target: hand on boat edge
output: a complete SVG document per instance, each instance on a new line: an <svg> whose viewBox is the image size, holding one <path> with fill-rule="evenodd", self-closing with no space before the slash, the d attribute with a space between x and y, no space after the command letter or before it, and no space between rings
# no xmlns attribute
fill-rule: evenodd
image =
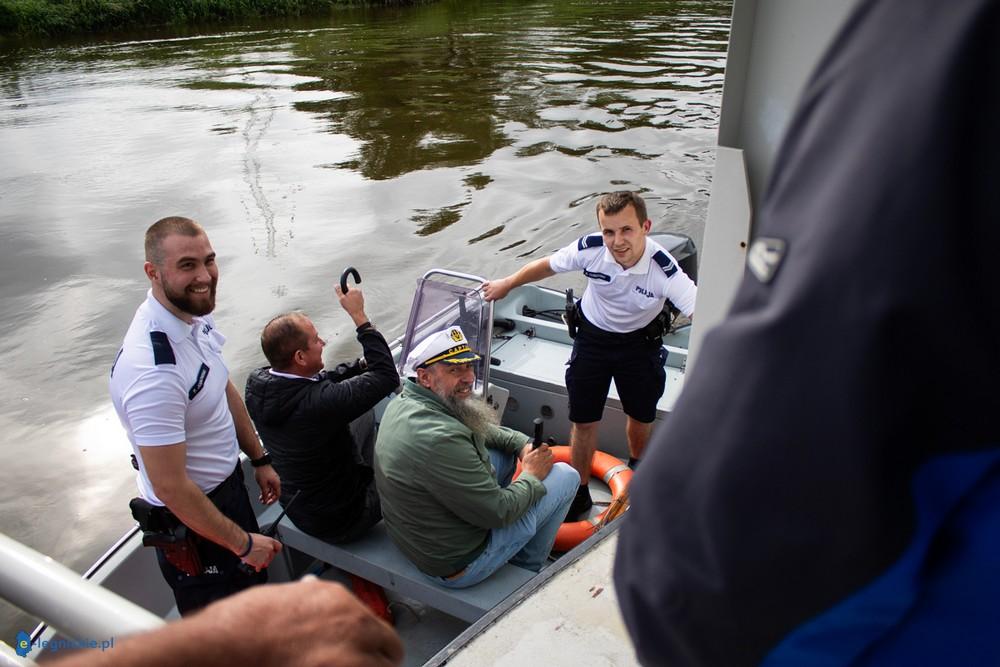
<svg viewBox="0 0 1000 667"><path fill-rule="evenodd" d="M509 293L510 289L508 278L501 278L499 279L489 280L484 282L481 287L484 298L487 302L492 301L497 301L503 299Z"/></svg>

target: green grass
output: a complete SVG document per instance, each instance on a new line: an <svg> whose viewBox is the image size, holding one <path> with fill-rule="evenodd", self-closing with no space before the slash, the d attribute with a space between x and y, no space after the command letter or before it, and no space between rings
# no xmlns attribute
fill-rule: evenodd
<svg viewBox="0 0 1000 667"><path fill-rule="evenodd" d="M0 0L0 35L58 35L170 24L205 23L257 17L295 16L325 11L335 5L359 4L368 5L411 4L403 0L388 0L369 2L354 2L342 0Z"/></svg>

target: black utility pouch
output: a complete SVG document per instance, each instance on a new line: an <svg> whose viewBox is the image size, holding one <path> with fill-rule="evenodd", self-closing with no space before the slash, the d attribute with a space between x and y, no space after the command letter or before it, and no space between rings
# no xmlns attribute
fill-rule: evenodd
<svg viewBox="0 0 1000 667"><path fill-rule="evenodd" d="M176 518L167 508L153 505L141 498L133 498L129 504L131 512L143 532L143 546L150 546L160 548L169 563L189 576L197 576L202 574L203 568L197 545L198 537Z"/></svg>

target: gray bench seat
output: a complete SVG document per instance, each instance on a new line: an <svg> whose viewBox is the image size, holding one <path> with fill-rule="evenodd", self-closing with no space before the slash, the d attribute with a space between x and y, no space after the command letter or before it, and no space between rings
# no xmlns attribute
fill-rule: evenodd
<svg viewBox="0 0 1000 667"><path fill-rule="evenodd" d="M335 567L358 576L470 623L475 621L506 598L534 576L534 572L508 564L481 583L466 589L450 589L435 584L421 573L390 540L383 521L376 525L361 539L346 545L333 545L303 532L286 516L279 525L277 538L285 545ZM275 504L258 517L262 529L271 524L281 509Z"/></svg>

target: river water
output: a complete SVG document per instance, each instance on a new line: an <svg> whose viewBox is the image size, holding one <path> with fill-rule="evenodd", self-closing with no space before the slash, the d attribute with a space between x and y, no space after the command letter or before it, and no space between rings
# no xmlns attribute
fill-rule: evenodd
<svg viewBox="0 0 1000 667"><path fill-rule="evenodd" d="M132 524L126 502L136 492L127 443L107 396L108 372L134 310L144 297L142 234L148 225L167 214L194 217L206 227L220 261L217 317L233 379L240 388L249 370L263 364L258 331L274 314L293 309L307 310L328 342L327 363L359 353L348 319L331 296L331 284L347 264L361 270L368 314L391 338L405 323L415 279L433 265L489 277L507 273L595 228L593 201L600 192L624 188L644 190L655 230L685 232L700 243L709 189L731 4L723 1L448 0L404 9L342 10L321 18L267 24L45 44L0 42L0 427L3 439L0 530L81 572ZM1 605L0 640L8 640L30 621Z"/></svg>

